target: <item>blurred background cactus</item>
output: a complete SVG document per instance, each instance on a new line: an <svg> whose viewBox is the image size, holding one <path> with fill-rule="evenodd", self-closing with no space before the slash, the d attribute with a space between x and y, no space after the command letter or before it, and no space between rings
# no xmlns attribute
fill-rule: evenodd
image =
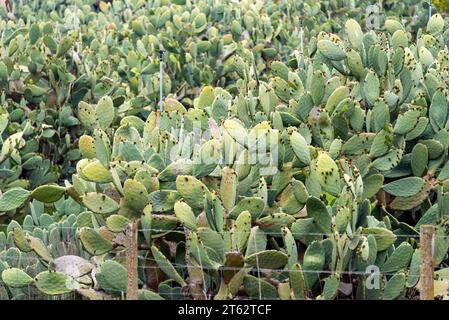
<svg viewBox="0 0 449 320"><path fill-rule="evenodd" d="M439 12L444 13L449 13L449 1L445 0L434 0L433 2L436 7L438 8Z"/></svg>

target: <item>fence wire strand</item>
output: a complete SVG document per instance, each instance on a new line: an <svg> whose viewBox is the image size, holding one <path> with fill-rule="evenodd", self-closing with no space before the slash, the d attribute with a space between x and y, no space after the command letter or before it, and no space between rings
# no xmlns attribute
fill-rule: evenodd
<svg viewBox="0 0 449 320"><path fill-rule="evenodd" d="M336 232L334 233L312 232L292 232L293 235L300 236L320 236L329 237L349 235L346 233L340 233ZM174 229L170 230L166 229L146 228L136 230L139 232L151 232L153 231L157 233L174 233L185 234L185 230L180 230ZM49 226L33 226L43 230L47 230L51 229L56 228L60 230L77 230L84 227L79 227L73 226L69 227L59 226L55 226L50 228ZM398 238L420 238L420 235L418 233L414 234L400 234L393 233ZM267 235L277 236L281 236L285 233L280 232L270 231L265 231L261 230ZM434 235L435 238L440 238L449 239L449 235ZM232 234L247 233L231 230L224 230L224 232L229 232ZM390 235L375 234L376 237L380 238L385 237L390 238ZM367 236L371 233L363 233L359 235ZM10 225L5 224L1 225L0 226L7 227ZM211 232L221 233L210 229L210 233ZM386 230L391 231L391 230L385 228ZM395 230L401 230L400 228ZM253 226L256 227L257 225Z"/></svg>

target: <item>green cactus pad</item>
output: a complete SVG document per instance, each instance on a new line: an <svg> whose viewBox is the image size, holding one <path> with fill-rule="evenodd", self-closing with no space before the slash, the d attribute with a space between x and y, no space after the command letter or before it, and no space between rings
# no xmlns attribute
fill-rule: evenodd
<svg viewBox="0 0 449 320"><path fill-rule="evenodd" d="M126 291L126 287L127 271L125 267L119 263L115 261L111 260L105 260L101 265L99 272L95 276L98 283L101 288L106 291L116 296L122 296Z"/></svg>
<svg viewBox="0 0 449 320"><path fill-rule="evenodd" d="M60 57L66 54L73 44L73 38L69 36L65 36L67 37L62 38L58 46L56 56L59 57Z"/></svg>
<svg viewBox="0 0 449 320"><path fill-rule="evenodd" d="M433 139L428 139L430 140L423 140L419 142L427 147L429 156L429 159L435 159L439 157L440 157L443 152L444 148L442 144L438 141Z"/></svg>
<svg viewBox="0 0 449 320"><path fill-rule="evenodd" d="M334 274L324 279L325 282L323 290L323 298L326 300L334 300L337 296L340 283L340 278L338 275Z"/></svg>
<svg viewBox="0 0 449 320"><path fill-rule="evenodd" d="M235 222L233 230L231 231L232 235L232 240L233 246L238 252L243 252L246 247L250 235L251 229L251 215L248 211L244 211L239 214Z"/></svg>
<svg viewBox="0 0 449 320"><path fill-rule="evenodd" d="M189 159L180 159L173 162L167 166L164 170L160 172L159 177L160 181L175 181L178 176L183 175L188 175L193 173L194 166L192 161Z"/></svg>
<svg viewBox="0 0 449 320"><path fill-rule="evenodd" d="M294 217L288 214L284 213L274 213L267 216L261 218L256 221L256 223L262 230L268 234L273 233L276 235L280 235L281 231L281 227L284 226L290 227L296 219Z"/></svg>
<svg viewBox="0 0 449 320"><path fill-rule="evenodd" d="M19 187L15 187L17 188L12 188L7 191L1 195L0 200L0 212L2 212L14 210L22 206L28 198L30 194L30 192L29 191Z"/></svg>
<svg viewBox="0 0 449 320"><path fill-rule="evenodd" d="M379 131L374 139L370 149L370 151L369 155L373 158L381 157L382 156L386 154L389 150L393 141L393 135L392 130L388 127L385 129L383 129Z"/></svg>
<svg viewBox="0 0 449 320"><path fill-rule="evenodd" d="M318 281L319 277L319 271L323 270L324 265L325 261L325 252L321 242L315 241L308 246L304 255L303 264L303 268L305 283L308 290L312 289Z"/></svg>
<svg viewBox="0 0 449 320"><path fill-rule="evenodd" d="M32 191L30 195L32 198L44 203L53 203L59 200L65 193L66 192L66 188L55 185L44 185L38 187Z"/></svg>
<svg viewBox="0 0 449 320"><path fill-rule="evenodd" d="M130 221L129 219L125 217L120 215L115 214L110 216L106 219L106 224L109 230L116 233L125 231Z"/></svg>
<svg viewBox="0 0 449 320"><path fill-rule="evenodd" d="M190 176L181 175L176 178L176 188L179 193L189 206L195 209L200 209L204 207L204 196L208 191L207 187L199 180L194 177Z"/></svg>
<svg viewBox="0 0 449 320"><path fill-rule="evenodd" d="M317 46L318 50L327 58L331 60L338 61L344 59L346 56L346 54L342 48L338 45L330 40L322 40L318 41Z"/></svg>
<svg viewBox="0 0 449 320"><path fill-rule="evenodd" d="M295 214L299 212L304 206L304 203L299 202L294 195L294 189L293 187L290 183L283 191L281 194L278 202L280 206L285 213L291 214Z"/></svg>
<svg viewBox="0 0 449 320"><path fill-rule="evenodd" d="M222 177L220 187L220 193L224 207L231 211L235 204L237 196L238 186L238 178L235 172L232 168L225 167L222 172Z"/></svg>
<svg viewBox="0 0 449 320"><path fill-rule="evenodd" d="M149 204L143 209L143 213L140 219L140 223L141 231L143 234L144 238L147 243L151 243L152 225L152 206L153 205Z"/></svg>
<svg viewBox="0 0 449 320"><path fill-rule="evenodd" d="M315 168L317 172L319 182L324 190L334 195L339 195L341 188L340 181L340 177L339 170L335 162L330 158L328 154L323 152L319 152L318 156L315 163Z"/></svg>
<svg viewBox="0 0 449 320"><path fill-rule="evenodd" d="M82 167L81 171L77 173L81 173L83 177L90 181L100 183L107 183L112 181L112 176L109 170L104 167L98 160L95 160L91 162Z"/></svg>
<svg viewBox="0 0 449 320"><path fill-rule="evenodd" d="M444 128L447 118L448 114L446 106L447 106L447 98L443 90L437 90L434 94L432 100L429 110L429 120L435 131Z"/></svg>
<svg viewBox="0 0 449 320"><path fill-rule="evenodd" d="M84 247L90 254L95 255L101 255L108 252L113 249L112 243L101 236L98 232L91 228L84 227L80 229L79 233L79 237Z"/></svg>
<svg viewBox="0 0 449 320"><path fill-rule="evenodd" d="M314 240L321 239L320 233L323 233L313 218L301 218L303 219L298 219L292 224L290 228L295 239L299 240L304 243L307 244L311 243Z"/></svg>
<svg viewBox="0 0 449 320"><path fill-rule="evenodd" d="M201 91L201 92L198 98L198 103L197 107L201 109L203 109L212 105L214 98L213 87L209 86L205 86Z"/></svg>
<svg viewBox="0 0 449 320"><path fill-rule="evenodd" d="M94 138L91 138L93 137L86 135L82 135L84 136L81 136L78 143L81 154L86 158L91 159L96 157L96 151L94 143Z"/></svg>
<svg viewBox="0 0 449 320"><path fill-rule="evenodd" d="M176 201L181 200L181 196L177 191L169 190L159 190L153 192L149 194L149 200L153 207L153 211L158 212L164 212L171 211L174 209L174 205Z"/></svg>
<svg viewBox="0 0 449 320"><path fill-rule="evenodd" d="M288 263L288 258L286 254L282 252L274 250L264 250L266 251L261 251L253 254L245 258L245 262L253 267L263 269L276 269L284 267Z"/></svg>
<svg viewBox="0 0 449 320"><path fill-rule="evenodd" d="M245 256L248 256L254 253L260 252L265 250L267 245L267 235L257 226L251 229L250 235L248 239L247 246L245 254Z"/></svg>
<svg viewBox="0 0 449 320"><path fill-rule="evenodd" d="M367 101L370 105L374 105L380 94L380 83L379 79L373 70L370 70L367 74L364 80L363 84L364 90L364 94Z"/></svg>
<svg viewBox="0 0 449 320"><path fill-rule="evenodd" d="M324 76L322 72L317 70L313 74L311 80L310 90L311 96L313 103L315 106L320 105L324 97L325 91L325 81Z"/></svg>
<svg viewBox="0 0 449 320"><path fill-rule="evenodd" d="M445 25L443 17L439 14L438 13L433 15L432 15L428 21L426 31L432 34L437 34L442 32L444 28L444 24Z"/></svg>
<svg viewBox="0 0 449 320"><path fill-rule="evenodd" d="M293 294L295 300L302 300L306 298L305 283L304 274L302 270L301 266L299 263L295 263L292 267L289 273L289 278L290 286L292 290Z"/></svg>
<svg viewBox="0 0 449 320"><path fill-rule="evenodd" d="M431 187L429 183L427 181L423 186L421 190L419 192L412 196L402 197L399 196L394 199L390 204L390 208L394 210L398 210L403 211L410 210L418 206L422 203L428 198L430 191Z"/></svg>
<svg viewBox="0 0 449 320"><path fill-rule="evenodd" d="M156 175L157 171L153 172L150 170L143 169L138 171L137 171L134 177L134 179L145 186L146 190L150 193L154 191L159 190L160 185L159 180Z"/></svg>
<svg viewBox="0 0 449 320"><path fill-rule="evenodd" d="M152 246L151 249L152 254L158 265L161 270L170 278L177 282L182 287L186 286L186 282L184 280L179 274L170 262L160 251L156 246Z"/></svg>
<svg viewBox="0 0 449 320"><path fill-rule="evenodd" d="M405 285L409 288L415 287L419 280L420 276L420 253L419 249L415 249L412 256L410 264L410 267L407 279L407 284Z"/></svg>
<svg viewBox="0 0 449 320"><path fill-rule="evenodd" d="M268 282L264 280L250 275L245 275L243 282L243 286L250 299L259 299L263 300L268 299L277 299L279 298L277 290L273 285Z"/></svg>
<svg viewBox="0 0 449 320"><path fill-rule="evenodd" d="M318 227L322 232L327 233L331 233L331 227L332 221L328 211L325 205L321 200L317 198L312 196L307 201L306 205L308 217L313 218Z"/></svg>
<svg viewBox="0 0 449 320"><path fill-rule="evenodd" d="M290 143L296 156L297 156L300 161L306 165L309 165L311 161L310 152L309 147L306 141L299 132L295 131L292 131L290 135Z"/></svg>
<svg viewBox="0 0 449 320"><path fill-rule="evenodd" d="M139 212L147 205L148 201L148 194L146 189L144 185L137 181L131 179L127 179L124 184L123 187L124 196L127 201L131 207L135 210Z"/></svg>
<svg viewBox="0 0 449 320"><path fill-rule="evenodd" d="M424 173L427 167L429 155L428 154L428 150L426 146L424 144L418 143L413 148L411 158L411 166L413 174L417 177L421 177Z"/></svg>
<svg viewBox="0 0 449 320"><path fill-rule="evenodd" d="M364 182L364 190L363 197L366 198L371 198L377 194L377 193L382 187L384 183L384 176L381 174L374 174L366 177L363 182Z"/></svg>
<svg viewBox="0 0 449 320"><path fill-rule="evenodd" d="M119 206L116 201L109 197L103 194L95 192L91 192L86 194L82 198L83 204L90 210L96 213L103 214L111 214L119 210Z"/></svg>
<svg viewBox="0 0 449 320"><path fill-rule="evenodd" d="M79 119L83 125L84 125L88 128L93 128L96 124L95 110L94 109L91 105L83 101L81 101L78 106L78 115Z"/></svg>
<svg viewBox="0 0 449 320"><path fill-rule="evenodd" d="M191 207L186 203L181 201L179 201L175 203L174 208L175 215L184 226L194 231L197 227L197 223L196 218L193 212Z"/></svg>
<svg viewBox="0 0 449 320"><path fill-rule="evenodd" d="M394 126L394 133L399 134L406 134L412 130L414 128L418 121L420 114L420 110L416 110L412 109L412 110L407 111L404 113L399 115Z"/></svg>
<svg viewBox="0 0 449 320"><path fill-rule="evenodd" d="M384 289L383 298L385 300L393 300L399 297L403 292L405 290L406 278L405 274L401 272L396 274L392 277L388 281L385 285Z"/></svg>
<svg viewBox="0 0 449 320"><path fill-rule="evenodd" d="M406 197L415 195L422 190L426 182L422 178L416 177L409 177L405 178L391 182L383 186L384 191L394 196Z"/></svg>
<svg viewBox="0 0 449 320"><path fill-rule="evenodd" d="M8 268L10 269L6 269L2 272L1 277L3 281L8 287L15 288L20 288L28 286L33 283L33 278L32 278L26 273L20 269L16 268Z"/></svg>
<svg viewBox="0 0 449 320"><path fill-rule="evenodd" d="M396 272L408 266L412 258L413 253L413 249L411 245L406 242L402 242L394 251L388 258L381 268L381 272L390 273Z"/></svg>
<svg viewBox="0 0 449 320"><path fill-rule="evenodd" d="M153 232L153 236L161 236L175 229L179 224L179 220L175 216L163 215L159 215L153 214L152 216L151 225L151 229Z"/></svg>
<svg viewBox="0 0 449 320"><path fill-rule="evenodd" d="M329 97L326 103L325 108L329 113L332 113L335 109L341 102L349 97L349 91L347 87L345 86L340 86L333 91Z"/></svg>
<svg viewBox="0 0 449 320"><path fill-rule="evenodd" d="M106 133L102 130L98 128L97 127L94 131L94 142L95 156L105 168L109 168L111 153L111 147L109 139ZM92 153L92 151L89 152Z"/></svg>
<svg viewBox="0 0 449 320"><path fill-rule="evenodd" d="M371 166L375 168L380 171L387 171L392 169L398 165L402 157L403 151L400 149L394 149L396 150L392 150L385 155L379 158L378 158L371 163Z"/></svg>
<svg viewBox="0 0 449 320"><path fill-rule="evenodd" d="M228 218L233 219L237 219L238 216L244 211L248 211L251 215L252 220L259 218L263 211L265 207L265 204L262 198L256 197L247 197L249 198L244 198L239 201L232 209L228 214Z"/></svg>
<svg viewBox="0 0 449 320"><path fill-rule="evenodd" d="M377 250L379 251L383 251L387 249L395 242L397 238L395 234L389 230L384 228L374 227L371 227L363 229L363 233L369 235L373 235L375 238L377 245Z"/></svg>
<svg viewBox="0 0 449 320"><path fill-rule="evenodd" d="M13 237L14 243L19 250L23 252L29 252L33 250L33 249L28 242L26 238L26 236L23 230L19 227L15 227L13 230Z"/></svg>
<svg viewBox="0 0 449 320"><path fill-rule="evenodd" d="M49 295L59 295L71 292L79 288L79 284L71 277L59 272L54 272L46 271L40 273L35 277L34 282L36 286L39 291Z"/></svg>
<svg viewBox="0 0 449 320"><path fill-rule="evenodd" d="M100 100L96 106L95 111L96 118L99 125L101 129L106 129L110 126L114 119L114 114L115 112L112 99L107 96L103 96Z"/></svg>
<svg viewBox="0 0 449 320"><path fill-rule="evenodd" d="M351 44L354 49L359 49L362 43L363 39L363 33L359 23L355 20L354 19L350 19L346 21L345 25L345 29L348 35L349 40Z"/></svg>
<svg viewBox="0 0 449 320"><path fill-rule="evenodd" d="M29 244L33 250L41 259L47 261L45 262L49 262L53 260L53 258L50 253L49 250L42 240L36 237L31 236L27 234L26 238Z"/></svg>

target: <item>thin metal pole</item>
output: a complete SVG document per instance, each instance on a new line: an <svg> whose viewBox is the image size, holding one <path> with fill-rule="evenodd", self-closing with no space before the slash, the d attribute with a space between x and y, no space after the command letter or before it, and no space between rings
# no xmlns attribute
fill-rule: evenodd
<svg viewBox="0 0 449 320"><path fill-rule="evenodd" d="M429 0L429 21L432 15L432 2L433 1Z"/></svg>
<svg viewBox="0 0 449 320"><path fill-rule="evenodd" d="M434 236L434 226L430 225L422 225L420 228L420 286L420 300L434 300L434 267L433 258Z"/></svg>
<svg viewBox="0 0 449 320"><path fill-rule="evenodd" d="M163 110L163 66L164 50L161 50L159 51L160 55L160 89L160 107L161 113Z"/></svg>
<svg viewBox="0 0 449 320"><path fill-rule="evenodd" d="M301 52L300 52L303 56L304 52L304 24L305 14L304 3L301 8L302 14L301 20L300 37L300 46Z"/></svg>

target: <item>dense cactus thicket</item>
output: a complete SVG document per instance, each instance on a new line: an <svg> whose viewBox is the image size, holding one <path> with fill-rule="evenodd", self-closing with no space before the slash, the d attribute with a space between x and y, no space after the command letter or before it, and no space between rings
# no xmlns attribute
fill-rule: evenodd
<svg viewBox="0 0 449 320"><path fill-rule="evenodd" d="M133 245L138 251L138 298L145 299L414 299L419 295L420 225L435 225L434 263L436 267L435 298L447 298L449 285L449 168L448 160L449 138L449 20L437 13L429 17L429 5L420 1L385 1L376 15L372 10L380 1L257 1L225 2L210 0L144 1L131 0L106 2L47 0L0 6L0 143L0 299L124 299L127 294L128 255ZM129 239L129 225L138 226L137 244ZM164 98L160 108L160 84Z"/></svg>

